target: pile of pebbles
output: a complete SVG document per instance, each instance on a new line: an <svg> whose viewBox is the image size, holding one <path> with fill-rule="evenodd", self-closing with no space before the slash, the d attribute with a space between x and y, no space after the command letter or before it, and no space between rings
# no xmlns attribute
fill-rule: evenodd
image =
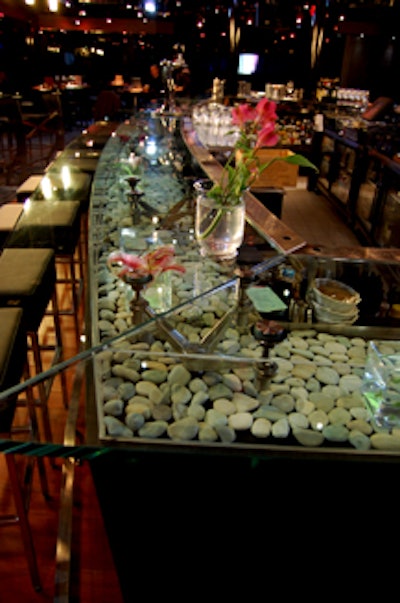
<svg viewBox="0 0 400 603"><path fill-rule="evenodd" d="M312 329L292 331L285 340L273 348L272 355L278 366L278 371L271 381L260 385L256 362L219 369L217 360L203 371L194 370L195 360L189 368L182 359L169 355L170 345L156 339L153 343L138 342L131 345L131 349L105 350L98 359L102 383L101 390L102 415L106 434L114 438L145 438L149 439L166 438L176 441L192 441L232 443L251 440L268 443L295 442L303 446L339 445L357 449L400 450L400 429L378 430L372 421L361 394L368 341L360 337L335 336ZM262 351L251 335L243 335L232 327L228 333L230 341L237 339L239 355L248 356L251 349L255 359L260 358ZM396 342L381 343L387 353L399 352Z"/></svg>

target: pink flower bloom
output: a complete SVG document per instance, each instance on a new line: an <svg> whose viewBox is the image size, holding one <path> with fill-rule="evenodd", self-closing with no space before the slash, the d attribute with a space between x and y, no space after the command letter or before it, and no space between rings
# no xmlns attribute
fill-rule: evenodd
<svg viewBox="0 0 400 603"><path fill-rule="evenodd" d="M163 246L145 254L142 256L116 251L109 254L107 264L109 268L116 264L120 267L116 274L120 278L127 276L133 279L137 278L141 278L149 276L155 277L165 271L170 270L181 272L186 272L183 266L173 263L174 255L174 247L172 246Z"/></svg>
<svg viewBox="0 0 400 603"><path fill-rule="evenodd" d="M262 125L267 122L274 122L277 120L276 107L276 103L267 99L268 98L262 98L258 103L255 110L258 116L258 122Z"/></svg>
<svg viewBox="0 0 400 603"><path fill-rule="evenodd" d="M252 122L256 119L257 115L255 108L250 107L248 104L242 104L232 109L232 120L233 124L238 126L241 128L245 127L247 123Z"/></svg>
<svg viewBox="0 0 400 603"><path fill-rule="evenodd" d="M267 122L263 127L258 133L255 148L267 147L271 147L276 145L279 141L279 137L275 131L275 122Z"/></svg>

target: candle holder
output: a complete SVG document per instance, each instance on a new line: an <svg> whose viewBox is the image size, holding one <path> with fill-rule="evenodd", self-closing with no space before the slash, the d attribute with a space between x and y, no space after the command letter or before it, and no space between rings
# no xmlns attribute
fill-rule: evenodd
<svg viewBox="0 0 400 603"><path fill-rule="evenodd" d="M252 328L253 335L260 343L263 349L263 357L265 361L259 371L259 378L261 387L265 386L276 374L278 370L278 364L269 358L270 352L276 343L279 343L285 339L287 335L287 331L278 323L274 321L264 319L257 322Z"/></svg>
<svg viewBox="0 0 400 603"><path fill-rule="evenodd" d="M141 277L130 277L128 274L123 277L124 282L132 288L134 295L130 303L130 307L132 314L133 326L139 326L151 316L148 312L148 302L142 295L143 291L146 287L153 279L152 275L148 275Z"/></svg>

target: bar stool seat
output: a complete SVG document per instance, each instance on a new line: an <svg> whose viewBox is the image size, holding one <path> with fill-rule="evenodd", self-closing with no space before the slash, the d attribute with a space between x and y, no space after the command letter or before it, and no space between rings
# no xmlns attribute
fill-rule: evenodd
<svg viewBox="0 0 400 603"><path fill-rule="evenodd" d="M32 201L25 204L23 213L15 227L13 234L6 246L11 247L34 247L39 248L43 247L52 248L58 254L73 254L79 238L80 230L80 203L76 201L63 201Z"/></svg>
<svg viewBox="0 0 400 603"><path fill-rule="evenodd" d="M0 393L21 382L26 364L27 350L27 340L25 331L23 327L23 312L21 308L0 308ZM28 518L28 510L29 502L19 476L14 454L5 454L9 480L17 514L9 514L0 516L0 526L5 526L16 523L20 525L21 533L33 587L37 590L41 590L41 583L31 530ZM10 437L13 419L17 402L17 395L0 400L0 434L4 437Z"/></svg>
<svg viewBox="0 0 400 603"><path fill-rule="evenodd" d="M25 247L36 248L51 248L55 251L56 264L67 264L68 275L62 278L57 270L57 284L65 283L69 286L72 300L70 309L60 309L60 314L73 315L76 336L79 340L79 300L83 287L83 260L80 236L81 220L81 209L79 201L30 201L25 204L23 212L12 234L6 242L6 248L21 248ZM78 277L76 270L76 264L78 268Z"/></svg>
<svg viewBox="0 0 400 603"><path fill-rule="evenodd" d="M22 321L33 355L36 373L40 374L43 370L42 352L50 349L53 353L52 364L59 362L63 356L61 329L56 289L55 253L53 249L39 248L5 248L0 256L0 308L20 308L23 312ZM48 406L48 401L52 383L52 379L38 384L39 397L35 404L42 410L42 416L44 436L47 441L52 441L52 436ZM54 323L54 345L40 343L39 329L51 301L51 312ZM65 375L61 374L62 388L64 400L64 406L68 406L68 395Z"/></svg>
<svg viewBox="0 0 400 603"><path fill-rule="evenodd" d="M0 246L3 247L8 238L15 227L23 211L23 205L13 202L9 202L11 203L6 203L0 206Z"/></svg>
<svg viewBox="0 0 400 603"><path fill-rule="evenodd" d="M16 193L17 201L21 203L23 202L33 194L40 185L44 174L39 174L37 175L32 175L27 178L17 189Z"/></svg>

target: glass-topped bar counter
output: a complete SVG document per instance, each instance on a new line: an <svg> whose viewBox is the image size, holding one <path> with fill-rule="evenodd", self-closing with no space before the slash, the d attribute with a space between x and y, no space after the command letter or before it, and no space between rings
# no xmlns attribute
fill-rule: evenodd
<svg viewBox="0 0 400 603"><path fill-rule="evenodd" d="M84 367L88 377L86 446L127 448L131 450L188 450L207 453L282 454L322 455L358 458L397 458L400 447L397 425L388 430L374 423L362 394L369 341L384 341L386 353L398 353L398 319L389 315L385 304L399 276L399 250L362 247L331 250L310 245L275 216L251 193L246 194L247 223L245 238L236 261L224 265L200 256L194 232L194 181L205 177L216 181L223 167L199 140L190 118L171 115L139 113L137 117L118 125L100 124L71 143L49 167L48 174L57 193L56 203L75 197L56 185L68 165L80 194L87 195L87 164L79 170L79 157L97 161L90 192L86 309L86 342L78 356L68 357L41 376L34 376L34 383L64 370L72 377L77 367ZM119 278L108 260L110 253L118 251L138 255L165 246L173 246L175 259L185 272L167 271L144 289L145 310L134 307L134 289ZM358 290L361 296L356 320L332 324L317 320L308 296L315 277L337 279ZM260 321L277 320L283 337L264 337L259 333ZM39 189L31 196L39 204L44 197Z"/></svg>
<svg viewBox="0 0 400 603"><path fill-rule="evenodd" d="M93 183L90 213L89 270L91 344L94 350L93 396L99 445L161 450L166 449L220 452L297 453L346 455L364 457L396 454L398 431L384 432L372 421L361 394L369 340L392 340L390 351L397 352L397 322L384 316L382 306L388 289L398 278L398 251L366 248L333 251L310 246L266 209L251 193L247 196L248 230L235 265L222 265L200 256L194 234L194 181L204 176L216 180L222 167L198 140L189 120L162 115L121 125L108 141L102 153ZM185 273L167 272L143 292L151 308L138 321L132 308L133 288L119 279L107 263L109 254L118 250L139 255L164 245L174 245L176 262L185 268ZM363 290L359 318L352 324L325 324L316 320L306 302L306 290L315 276L337 278ZM285 310L259 312L250 300L267 289L287 296ZM259 337L256 325L262 318L277 319L288 336L271 346ZM271 379L264 367L275 361L280 368Z"/></svg>

